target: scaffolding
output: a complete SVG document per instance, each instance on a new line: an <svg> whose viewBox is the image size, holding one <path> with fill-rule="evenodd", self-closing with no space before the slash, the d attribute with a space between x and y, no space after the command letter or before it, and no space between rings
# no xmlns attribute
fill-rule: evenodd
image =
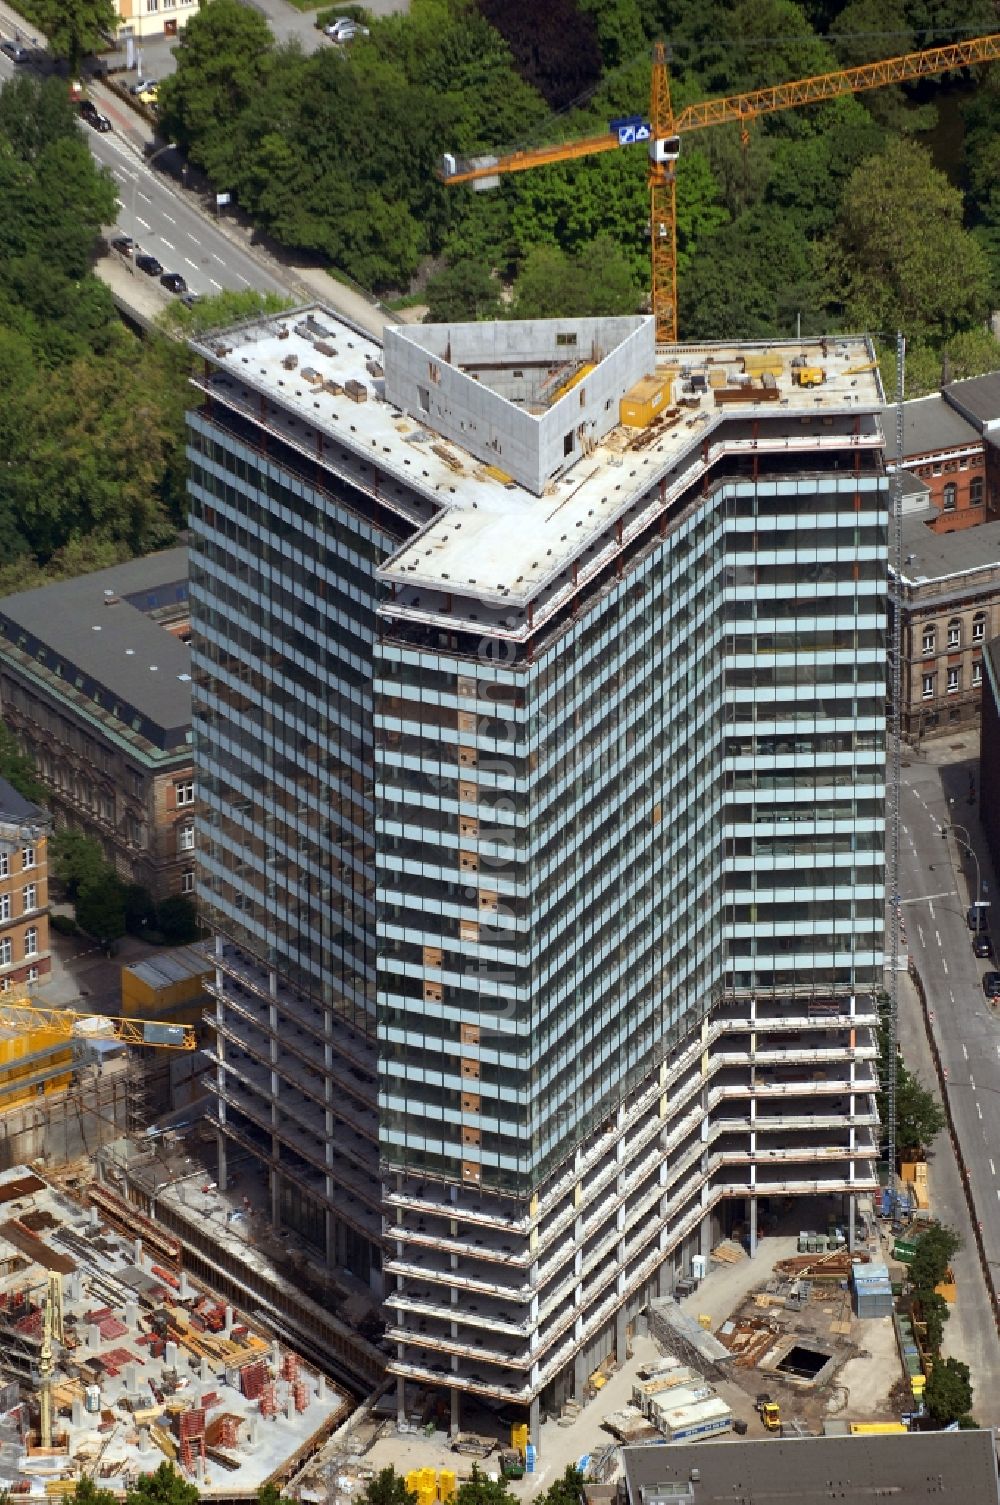
<svg viewBox="0 0 1000 1505"><path fill-rule="evenodd" d="M905 371L905 337L899 331L896 342L896 385L895 406L896 456L891 497L891 522L889 543L891 627L889 692L888 805L886 856L886 890L889 900L888 960L889 964L887 1060L881 1064L884 1108L883 1141L891 1187L895 1178L897 1129L896 1114L899 972L901 925L901 901L899 887L901 765L902 645L902 528Z"/></svg>

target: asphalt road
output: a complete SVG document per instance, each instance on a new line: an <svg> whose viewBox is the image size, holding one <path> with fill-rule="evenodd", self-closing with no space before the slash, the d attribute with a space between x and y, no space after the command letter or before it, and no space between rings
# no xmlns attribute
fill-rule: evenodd
<svg viewBox="0 0 1000 1505"><path fill-rule="evenodd" d="M969 801L970 780L979 778L975 760L940 763L947 750L939 744L931 756L906 753L901 797L900 888L907 946L924 983L934 1037L946 1076L946 1087L962 1155L969 1177L988 1262L1000 1278L1000 1012L985 999L981 977L997 963L975 959L965 913L977 892L976 864L959 842L968 842L979 857L984 899L998 898L975 803ZM1000 903L992 934L1000 939ZM942 836L945 827L964 827L957 835Z"/></svg>

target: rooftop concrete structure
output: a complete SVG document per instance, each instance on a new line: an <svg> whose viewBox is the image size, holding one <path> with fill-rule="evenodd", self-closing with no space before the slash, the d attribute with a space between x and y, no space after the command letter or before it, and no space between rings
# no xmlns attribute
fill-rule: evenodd
<svg viewBox="0 0 1000 1505"><path fill-rule="evenodd" d="M200 1489L201 1497L252 1496L264 1481L281 1478L326 1437L351 1406L345 1395L297 1357L250 1327L244 1316L189 1280L179 1267L179 1243L106 1188L91 1186L88 1207L75 1202L22 1165L0 1174L0 1297L3 1303L3 1345L8 1367L19 1378L21 1406L11 1414L18 1434L2 1454L5 1482L27 1481L29 1497L45 1498L47 1484L91 1474L100 1487L121 1493L140 1473L153 1472L166 1456ZM52 1447L39 1447L39 1364L46 1301L52 1306L54 1365L52 1380Z"/></svg>

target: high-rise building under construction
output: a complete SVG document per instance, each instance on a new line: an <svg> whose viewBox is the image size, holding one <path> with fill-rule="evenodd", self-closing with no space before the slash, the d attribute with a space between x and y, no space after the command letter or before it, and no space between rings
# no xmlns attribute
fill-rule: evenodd
<svg viewBox="0 0 1000 1505"><path fill-rule="evenodd" d="M792 1196L826 1195L845 1217L876 1187L875 994L883 963L887 511L878 379L866 340L676 347L658 359L649 317L386 328L384 347L322 308L307 308L202 337L201 406L190 416L191 572L201 903L217 935L217 1111L221 1179L234 1143L269 1168L272 1216L382 1295L400 1391L408 1380L450 1389L453 1426L465 1392L521 1406L531 1421L576 1393L608 1352L623 1353L632 1319L738 1222L755 1242L760 1208Z"/></svg>

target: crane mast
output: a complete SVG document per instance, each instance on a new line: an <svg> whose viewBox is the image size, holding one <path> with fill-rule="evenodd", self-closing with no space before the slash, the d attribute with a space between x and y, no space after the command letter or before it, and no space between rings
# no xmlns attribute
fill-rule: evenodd
<svg viewBox="0 0 1000 1505"><path fill-rule="evenodd" d="M998 32L752 91L688 105L676 117L672 109L665 43L657 43L653 50L649 125L622 131L617 121L602 135L462 162L446 154L439 176L448 184L470 183L490 187L500 176L610 151L641 142L647 144L649 161L651 268L651 302L659 344L677 342L676 211L675 166L682 138L687 132L735 122L745 128L756 117L1000 59L1000 36Z"/></svg>

